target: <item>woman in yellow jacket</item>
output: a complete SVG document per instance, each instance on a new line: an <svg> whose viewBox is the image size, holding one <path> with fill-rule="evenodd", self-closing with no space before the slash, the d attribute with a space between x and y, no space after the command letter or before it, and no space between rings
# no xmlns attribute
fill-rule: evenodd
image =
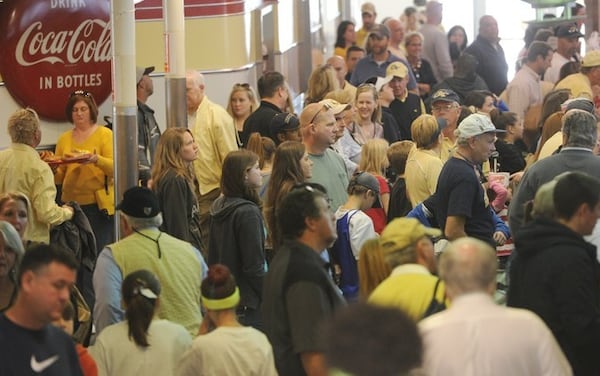
<svg viewBox="0 0 600 376"><path fill-rule="evenodd" d="M61 202L76 201L88 218L96 238L98 252L114 241L114 208L111 213L100 210L97 200L97 191L104 190L106 186L109 191L114 189L111 183L114 175L113 156L113 138L111 130L97 124L98 108L92 94L83 90L77 90L70 95L66 107L66 117L74 125L73 129L62 134L57 142L55 154L68 161L70 158L73 163L62 164L55 173L55 183L61 187Z"/></svg>

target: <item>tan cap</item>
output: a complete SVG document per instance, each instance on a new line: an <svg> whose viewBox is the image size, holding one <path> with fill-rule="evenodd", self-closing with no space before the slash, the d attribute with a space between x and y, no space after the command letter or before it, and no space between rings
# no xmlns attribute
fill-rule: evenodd
<svg viewBox="0 0 600 376"><path fill-rule="evenodd" d="M600 66L600 51L596 50L587 53L583 58L581 64L582 67L593 67Z"/></svg>
<svg viewBox="0 0 600 376"><path fill-rule="evenodd" d="M375 7L373 3L369 2L365 2L367 3L362 4L361 9L361 14L366 13L373 15L377 14L376 13Z"/></svg>
<svg viewBox="0 0 600 376"><path fill-rule="evenodd" d="M395 77L404 78L408 75L408 69L404 63L398 61L394 62L393 62L387 67L386 72L386 76L391 76Z"/></svg>
<svg viewBox="0 0 600 376"><path fill-rule="evenodd" d="M426 227L416 219L403 217L392 220L385 228L381 234L379 240L383 253L386 254L402 250L412 245L425 236L433 236L435 237L443 235L439 229Z"/></svg>
<svg viewBox="0 0 600 376"><path fill-rule="evenodd" d="M351 108L351 104L342 104L335 100L331 99L325 99L319 102L319 103L324 105L325 106L329 106L332 110L335 116Z"/></svg>

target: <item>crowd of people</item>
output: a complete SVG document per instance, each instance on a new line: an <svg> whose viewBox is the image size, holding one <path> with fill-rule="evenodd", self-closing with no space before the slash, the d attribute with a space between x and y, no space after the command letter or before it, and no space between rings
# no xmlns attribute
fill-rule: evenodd
<svg viewBox="0 0 600 376"><path fill-rule="evenodd" d="M361 4L361 27L351 20L340 21L331 57L310 74L302 110L296 115L286 78L281 72L265 72L254 87L235 83L225 107L209 100L203 75L197 71L186 72L187 123L161 131L147 100L153 94L152 67L137 67L139 184L115 200L112 129L98 124L98 107L91 93L77 89L66 101L65 114L74 127L59 137L54 153L37 153L42 134L36 112L29 108L16 111L7 122L12 144L0 156L0 374L120 375L129 374L194 375L324 375L331 371L357 375L401 374L414 375L600 375L595 349L600 343L600 266L596 248L600 241L595 226L600 214L600 141L596 92L600 84L600 51L579 52L580 23L528 30L515 77L509 80L497 22L491 14L480 17L478 36L470 43L460 24L445 32L441 26L443 5L429 0L421 13L411 6L398 17L379 18L373 3ZM123 238L115 239L115 210Z"/></svg>

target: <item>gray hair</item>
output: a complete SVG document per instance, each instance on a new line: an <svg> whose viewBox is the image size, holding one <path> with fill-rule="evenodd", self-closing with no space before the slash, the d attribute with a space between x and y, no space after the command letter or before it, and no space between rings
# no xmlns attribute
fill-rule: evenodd
<svg viewBox="0 0 600 376"><path fill-rule="evenodd" d="M395 250L390 252L384 252L384 260L390 267L392 269L398 266L410 263L416 263L417 258L415 245L411 245L404 248Z"/></svg>
<svg viewBox="0 0 600 376"><path fill-rule="evenodd" d="M16 256L14 264L9 271L9 278L12 282L16 284L16 276L17 270L20 264L24 254L24 247L20 236L15 228L9 223L5 221L0 220L0 236L4 238L5 247L14 252ZM8 251L5 248L4 252Z"/></svg>
<svg viewBox="0 0 600 376"><path fill-rule="evenodd" d="M152 227L158 227L162 225L163 221L162 214L160 213L153 217L149 218L140 218L132 217L122 212L120 214L131 227L139 230Z"/></svg>
<svg viewBox="0 0 600 376"><path fill-rule="evenodd" d="M196 87L200 87L200 86L205 84L204 80L204 76L199 72L196 70L187 70L186 73L186 79L190 80L194 83Z"/></svg>
<svg viewBox="0 0 600 376"><path fill-rule="evenodd" d="M566 112L562 119L562 131L567 140L565 146L570 147L579 147L593 149L597 142L597 136L598 132L597 125L597 120L595 116L585 111L577 109L573 109Z"/></svg>
<svg viewBox="0 0 600 376"><path fill-rule="evenodd" d="M442 255L440 259L438 268L440 277L446 284L450 288L458 295L480 291L487 291L490 285L495 283L497 267L497 263L496 254L489 244L477 239L468 237L464 237L450 243Z"/></svg>
<svg viewBox="0 0 600 376"><path fill-rule="evenodd" d="M555 218L556 213L554 203L554 189L558 179L558 177L553 180L544 184L537 190L533 203L532 212L531 214L533 218Z"/></svg>

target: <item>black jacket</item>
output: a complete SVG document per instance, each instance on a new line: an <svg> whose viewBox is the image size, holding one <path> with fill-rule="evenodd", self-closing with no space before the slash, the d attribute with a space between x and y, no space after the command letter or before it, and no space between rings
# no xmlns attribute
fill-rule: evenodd
<svg viewBox="0 0 600 376"><path fill-rule="evenodd" d="M474 56L479 63L477 67L477 73L486 83L490 91L499 96L506 87L508 83L507 77L508 67L503 49L499 44L495 46L487 40L478 35L476 39L464 52Z"/></svg>
<svg viewBox="0 0 600 376"><path fill-rule="evenodd" d="M87 217L78 204L74 202L67 203L74 209L74 214L71 220L66 221L52 228L50 232L50 243L61 246L74 254L80 265L77 274L77 279L76 284L89 307L94 307L95 297L92 282L92 278L97 256L96 249L96 240L92 229Z"/></svg>
<svg viewBox="0 0 600 376"><path fill-rule="evenodd" d="M565 226L555 221L547 219L536 219L521 228L515 237L516 256L510 267L510 282L507 305L528 309L539 315L550 328L572 366L575 375L600 375L600 358L597 353L600 346L600 266L596 258L596 247L584 240L581 236Z"/></svg>
<svg viewBox="0 0 600 376"><path fill-rule="evenodd" d="M262 286L265 273L265 254L264 250L265 228L259 207L254 203L246 199L221 196L212 204L210 212L211 216L208 261L209 265L220 263L228 266L235 278L240 291L240 307L246 306L253 309L259 309L262 298Z"/></svg>

